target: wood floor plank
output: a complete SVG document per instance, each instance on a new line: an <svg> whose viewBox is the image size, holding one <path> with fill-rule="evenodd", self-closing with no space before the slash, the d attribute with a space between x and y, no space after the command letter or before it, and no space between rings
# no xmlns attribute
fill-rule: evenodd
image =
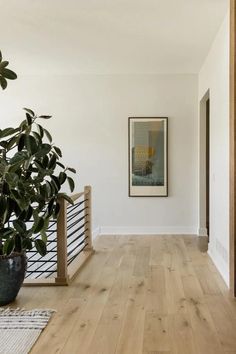
<svg viewBox="0 0 236 354"><path fill-rule="evenodd" d="M194 337L195 347L198 348L199 353L218 354L224 353L224 351L219 340L218 334L216 330L215 324L212 318L209 310L205 303L205 299L204 294L200 285L198 279L191 276L183 277L183 284L187 300L187 304L189 313L189 319L194 333Z"/></svg>
<svg viewBox="0 0 236 354"><path fill-rule="evenodd" d="M146 283L147 289L146 306L145 306L147 311L153 311L159 314L160 315L167 315L168 313L167 294L165 274L165 270L163 266L153 266L149 268L149 272L148 277Z"/></svg>
<svg viewBox="0 0 236 354"><path fill-rule="evenodd" d="M133 275L136 276L144 276L146 277L148 275L150 259L150 247L146 247L138 247L136 253L136 258Z"/></svg>
<svg viewBox="0 0 236 354"><path fill-rule="evenodd" d="M53 308L57 311L31 352L33 354L49 353L56 354L236 354L236 300L231 298L228 289L208 255L199 251L196 237L191 236L112 236L106 235L98 238L95 243L96 251L69 287L58 287L22 288L12 307L39 308Z"/></svg>
<svg viewBox="0 0 236 354"><path fill-rule="evenodd" d="M191 354L195 353L196 351L194 340L194 335L191 323L187 305L187 301L185 295L181 276L178 271L169 271L167 268L166 273L166 277L168 300L168 310L170 327L172 347L172 353Z"/></svg>
<svg viewBox="0 0 236 354"><path fill-rule="evenodd" d="M145 318L144 334L143 343L143 353L147 354L146 353L154 351L170 351L171 341L171 335L169 329L168 316L164 316L155 311L146 311Z"/></svg>
<svg viewBox="0 0 236 354"><path fill-rule="evenodd" d="M145 277L134 277L131 281L130 293L127 300L125 311L125 315L116 351L116 354L128 354L132 353L141 354L142 352L143 341L144 325L145 313L146 291L146 281Z"/></svg>
<svg viewBox="0 0 236 354"><path fill-rule="evenodd" d="M194 268L196 275L204 294L217 295L217 294L220 295L221 293L221 291L215 279L212 275L211 271L209 269L206 265L202 266L196 265L198 266L194 266Z"/></svg>
<svg viewBox="0 0 236 354"><path fill-rule="evenodd" d="M231 310L227 303L224 299L220 294L219 296L215 296L207 297L206 301L212 317L214 321L217 331L219 339L225 351L231 351L235 350L236 346L236 318L232 315Z"/></svg>
<svg viewBox="0 0 236 354"><path fill-rule="evenodd" d="M112 286L116 280L115 271L116 267L108 267L106 264L102 273L94 289L93 297L89 300L85 306L83 311L77 321L60 353L66 354L68 353L73 354L77 354L79 350L80 354L85 354L89 353L88 349L89 347L103 312L103 310L107 302Z"/></svg>
<svg viewBox="0 0 236 354"><path fill-rule="evenodd" d="M110 291L109 296L105 305L100 319L88 350L89 354L95 354L100 353L107 354L114 353L115 351L121 329L122 323L123 318L125 314L124 312L128 294L131 291L129 287L130 286L135 260L136 259L128 254L123 257L122 262L118 270L116 279Z"/></svg>

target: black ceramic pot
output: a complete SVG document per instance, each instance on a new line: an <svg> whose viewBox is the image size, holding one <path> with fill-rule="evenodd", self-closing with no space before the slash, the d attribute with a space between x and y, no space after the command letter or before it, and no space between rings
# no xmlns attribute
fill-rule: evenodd
<svg viewBox="0 0 236 354"><path fill-rule="evenodd" d="M6 305L15 300L16 297L24 280L27 266L27 259L25 254L15 253L9 256L0 256L0 306Z"/></svg>

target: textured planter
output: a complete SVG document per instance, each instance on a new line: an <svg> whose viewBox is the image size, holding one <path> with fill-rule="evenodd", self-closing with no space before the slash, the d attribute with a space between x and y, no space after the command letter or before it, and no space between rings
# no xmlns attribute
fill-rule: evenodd
<svg viewBox="0 0 236 354"><path fill-rule="evenodd" d="M0 306L6 305L15 300L18 293L24 280L27 266L27 259L25 254L15 253L9 256L0 256Z"/></svg>

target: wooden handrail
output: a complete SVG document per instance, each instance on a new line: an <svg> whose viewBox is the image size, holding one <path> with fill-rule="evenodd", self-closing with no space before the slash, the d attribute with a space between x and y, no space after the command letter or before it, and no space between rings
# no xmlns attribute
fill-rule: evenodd
<svg viewBox="0 0 236 354"><path fill-rule="evenodd" d="M70 198L74 201L75 201L84 195L88 194L90 193L91 195L91 187L89 186L85 186L84 191L82 192L71 195ZM69 202L68 203L69 205Z"/></svg>

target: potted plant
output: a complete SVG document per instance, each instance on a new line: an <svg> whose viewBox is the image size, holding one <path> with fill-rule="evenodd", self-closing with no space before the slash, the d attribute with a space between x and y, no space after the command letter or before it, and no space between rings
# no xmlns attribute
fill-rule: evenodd
<svg viewBox="0 0 236 354"><path fill-rule="evenodd" d="M25 109L25 119L16 127L10 127L0 130L0 305L4 305L14 300L23 282L27 266L26 251L35 248L41 255L45 255L47 251L46 245L47 241L46 231L51 218L57 218L59 211L58 199L62 197L72 203L74 203L66 193L61 193L61 186L67 181L72 192L74 188L74 180L67 174L77 172L72 168L65 167L60 161L62 154L60 148L54 145L50 133L41 124L40 120L52 118L47 115L38 116L30 109ZM7 86L7 79L16 79L16 74L7 68L9 62L3 61L0 51L0 85L4 90Z"/></svg>

